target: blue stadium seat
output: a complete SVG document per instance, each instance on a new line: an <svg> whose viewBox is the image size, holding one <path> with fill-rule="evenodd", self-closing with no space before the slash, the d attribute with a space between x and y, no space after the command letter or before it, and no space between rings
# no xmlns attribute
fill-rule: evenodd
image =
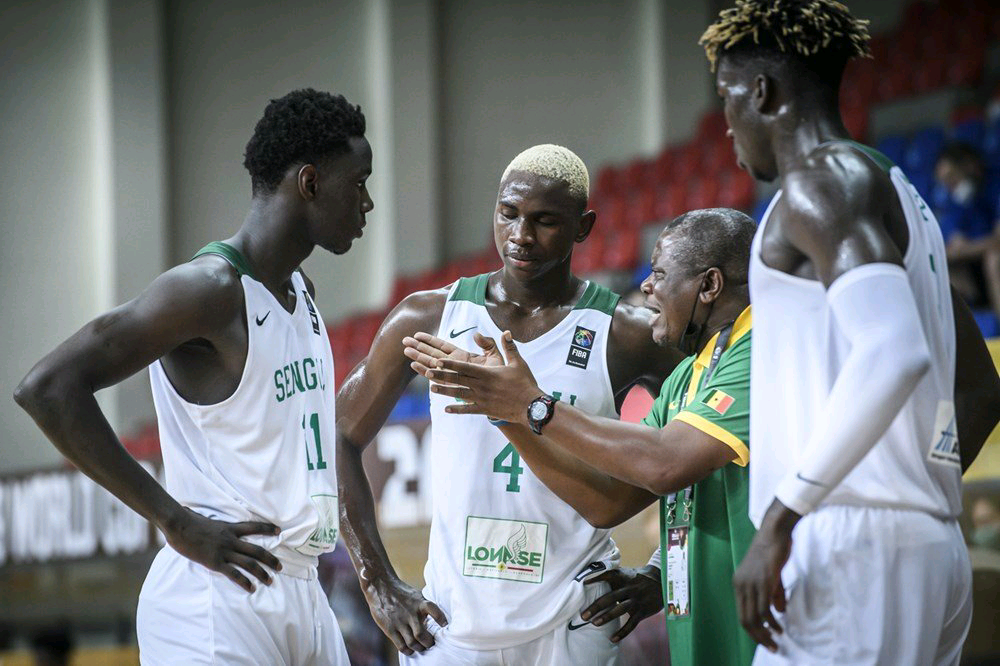
<svg viewBox="0 0 1000 666"><path fill-rule="evenodd" d="M933 174L933 164L921 165L919 168L907 169L906 172L907 177L925 201L931 201L935 194L935 182Z"/></svg>
<svg viewBox="0 0 1000 666"><path fill-rule="evenodd" d="M751 212L751 216L759 225L770 203L770 199L762 199L756 203Z"/></svg>
<svg viewBox="0 0 1000 666"><path fill-rule="evenodd" d="M940 127L927 127L915 133L905 150L903 161L900 165L909 175L918 170L928 170L932 169L945 139L944 130Z"/></svg>
<svg viewBox="0 0 1000 666"><path fill-rule="evenodd" d="M907 138L902 135L891 135L883 138L876 143L875 148L886 156L894 163L899 165L903 165L908 142Z"/></svg>
<svg viewBox="0 0 1000 666"><path fill-rule="evenodd" d="M981 146L987 166L990 170L1000 170L1000 117L993 122L986 125L982 141Z"/></svg>
<svg viewBox="0 0 1000 666"><path fill-rule="evenodd" d="M985 133L985 125L982 119L976 118L970 118L956 124L951 130L951 134L954 139L965 142L981 150Z"/></svg>
<svg viewBox="0 0 1000 666"><path fill-rule="evenodd" d="M989 338L1000 336L1000 321L992 311L988 310L973 310L973 315L984 337Z"/></svg>

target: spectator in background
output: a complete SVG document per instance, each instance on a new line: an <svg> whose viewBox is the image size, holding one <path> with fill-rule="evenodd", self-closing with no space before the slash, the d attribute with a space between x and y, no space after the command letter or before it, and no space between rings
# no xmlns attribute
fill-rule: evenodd
<svg viewBox="0 0 1000 666"><path fill-rule="evenodd" d="M935 167L935 178L939 186L935 201L937 218L942 228L952 285L971 306L989 306L1000 319L1000 231L998 203L988 186L988 176L982 156L975 148L963 142L953 142L943 147Z"/></svg>
<svg viewBox="0 0 1000 666"><path fill-rule="evenodd" d="M972 530L970 537L971 545L984 548L1000 551L1000 504L996 498L983 496L976 499L971 508Z"/></svg>

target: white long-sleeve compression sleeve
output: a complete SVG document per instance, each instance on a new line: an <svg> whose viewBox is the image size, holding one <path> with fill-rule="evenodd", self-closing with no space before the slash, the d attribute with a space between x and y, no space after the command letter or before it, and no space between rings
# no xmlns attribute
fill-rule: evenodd
<svg viewBox="0 0 1000 666"><path fill-rule="evenodd" d="M929 366L930 356L914 296L905 270L896 264L876 263L861 266L844 273L831 284L827 292L827 299L838 327L849 340L850 349L805 447L799 468L789 472L776 488L775 497L788 508L803 516L815 509L831 491L861 460L883 435Z"/></svg>

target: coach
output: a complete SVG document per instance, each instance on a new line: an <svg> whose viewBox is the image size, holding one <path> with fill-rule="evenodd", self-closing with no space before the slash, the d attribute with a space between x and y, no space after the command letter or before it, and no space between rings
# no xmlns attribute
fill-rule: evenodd
<svg viewBox="0 0 1000 666"><path fill-rule="evenodd" d="M629 620L612 640L620 640L643 618L666 606L672 664L750 664L756 646L740 625L730 580L755 533L747 515L748 494L750 349L752 320L747 281L750 248L756 225L747 215L727 208L688 212L669 223L659 237L652 256L652 274L641 284L647 307L654 311L653 339L662 346L676 346L690 355L670 374L643 425L592 416L540 390L507 332L502 341L506 365L493 340L477 338L485 353L472 356L426 333L405 341L407 355L433 383L431 391L459 399L446 412L489 415L502 428L536 477L593 523L606 528L623 521L660 498L660 556L639 571L614 569L594 577L612 583L613 590L582 611L582 620L602 624L629 613Z"/></svg>

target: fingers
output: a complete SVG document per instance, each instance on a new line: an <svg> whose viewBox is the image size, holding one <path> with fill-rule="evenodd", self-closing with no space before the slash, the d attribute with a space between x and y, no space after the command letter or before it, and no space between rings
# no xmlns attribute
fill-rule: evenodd
<svg viewBox="0 0 1000 666"><path fill-rule="evenodd" d="M281 532L279 527L271 523L254 521L246 521L248 522L231 523L230 528L236 536L241 537L251 535L277 535Z"/></svg>
<svg viewBox="0 0 1000 666"><path fill-rule="evenodd" d="M411 657L415 650L411 647L414 642L411 629L405 624L399 624L389 637L393 642L399 652Z"/></svg>
<svg viewBox="0 0 1000 666"><path fill-rule="evenodd" d="M611 637L610 642L617 643L623 639L632 632L643 618L637 614L630 614L628 621Z"/></svg>
<svg viewBox="0 0 1000 666"><path fill-rule="evenodd" d="M423 343L433 348L440 350L445 356L460 349L447 341L425 332L416 332L413 337L419 342Z"/></svg>
<svg viewBox="0 0 1000 666"><path fill-rule="evenodd" d="M255 587L248 578L241 573L233 566L229 564L225 564L217 570L224 575L237 585L249 593L255 592Z"/></svg>
<svg viewBox="0 0 1000 666"><path fill-rule="evenodd" d="M452 385L448 385L439 383L433 383L430 387L431 392L464 400L472 400L472 391L464 386ZM431 380L437 382L439 375L431 370L431 376L427 377Z"/></svg>
<svg viewBox="0 0 1000 666"><path fill-rule="evenodd" d="M445 412L449 414L462 414L487 415L487 412L480 406L474 403L457 403L459 404L447 405L445 408Z"/></svg>
<svg viewBox="0 0 1000 666"><path fill-rule="evenodd" d="M434 366L436 362L436 357L420 352L414 347L406 346L403 350L403 354L412 361L420 363L428 367Z"/></svg>
<svg viewBox="0 0 1000 666"><path fill-rule="evenodd" d="M259 546L240 539L233 544L233 550L237 552L255 559L261 562L270 568L276 571L281 571L282 567L280 560L274 555L265 549Z"/></svg>
<svg viewBox="0 0 1000 666"><path fill-rule="evenodd" d="M437 624L441 627L447 626L448 622L447 616L444 613L436 604L430 601L425 601L421 608L421 610L434 619Z"/></svg>
<svg viewBox="0 0 1000 666"><path fill-rule="evenodd" d="M495 341L493 338L485 336L477 332L474 335L474 339L476 343L483 351L486 355L495 354L500 355Z"/></svg>
<svg viewBox="0 0 1000 666"><path fill-rule="evenodd" d="M511 332L505 330L501 337L503 346L503 350L509 365L517 365L523 362L515 343L514 343Z"/></svg>
<svg viewBox="0 0 1000 666"><path fill-rule="evenodd" d="M786 597L782 579L779 573L771 600L771 603L778 612L784 613L786 609ZM778 630L780 634L781 630L779 625Z"/></svg>
<svg viewBox="0 0 1000 666"><path fill-rule="evenodd" d="M269 585L273 582L271 577L258 561L249 556L234 552L226 555L226 560L230 563L238 566L253 576L266 585Z"/></svg>
<svg viewBox="0 0 1000 666"><path fill-rule="evenodd" d="M439 348L417 340L411 337L404 337L403 341L404 347L404 352L408 357L413 358L409 352L420 354L430 359L444 358L449 355Z"/></svg>
<svg viewBox="0 0 1000 666"><path fill-rule="evenodd" d="M631 615L635 612L635 604L633 600L626 600L621 603L616 603L600 614L595 617L591 622L596 626L601 626L622 616L627 612Z"/></svg>
<svg viewBox="0 0 1000 666"><path fill-rule="evenodd" d="M418 652L422 652L434 645L434 637L428 632L425 624L422 620L423 614L418 614L409 617L409 627L414 638L413 642L409 644L412 649Z"/></svg>

